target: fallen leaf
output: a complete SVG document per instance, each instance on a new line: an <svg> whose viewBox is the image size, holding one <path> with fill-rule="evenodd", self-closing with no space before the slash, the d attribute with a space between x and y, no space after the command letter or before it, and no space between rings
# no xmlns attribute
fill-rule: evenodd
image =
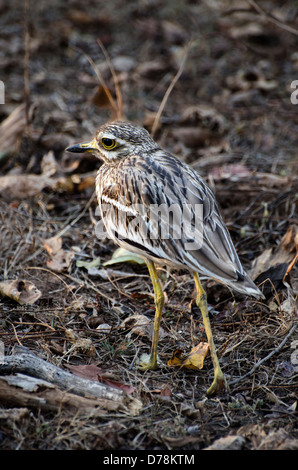
<svg viewBox="0 0 298 470"><path fill-rule="evenodd" d="M88 275L90 276L94 276L99 277L102 279L110 281L112 279L120 278L124 279L129 277L136 276L136 274L132 273L128 273L123 271L111 269L98 269L92 266L88 268Z"/></svg>
<svg viewBox="0 0 298 470"><path fill-rule="evenodd" d="M287 272L288 264L286 263L280 263L272 266L255 278L254 282L260 287L262 291L265 296L271 294L275 291L278 292L284 287L283 280Z"/></svg>
<svg viewBox="0 0 298 470"><path fill-rule="evenodd" d="M44 155L41 162L41 166L42 174L46 176L50 177L56 173L58 168L58 164L55 158L54 152L51 150L46 154Z"/></svg>
<svg viewBox="0 0 298 470"><path fill-rule="evenodd" d="M111 259L102 264L104 265L103 266L111 265L113 264L127 262L131 262L139 264L145 264L145 263L144 259L137 255L123 248L118 248L113 254Z"/></svg>
<svg viewBox="0 0 298 470"><path fill-rule="evenodd" d="M60 272L70 269L71 262L75 254L71 251L65 251L62 247L62 238L54 236L50 238L43 241L43 245L51 257L51 259L47 261L47 266L55 271Z"/></svg>
<svg viewBox="0 0 298 470"><path fill-rule="evenodd" d="M163 386L160 392L160 395L163 397L171 397L172 395L172 391L169 385L165 384L167 385Z"/></svg>
<svg viewBox="0 0 298 470"><path fill-rule="evenodd" d="M101 85L98 85L96 89L92 98L92 103L99 108L109 108L111 107L111 103L105 87ZM109 90L110 93L112 93L112 90Z"/></svg>
<svg viewBox="0 0 298 470"><path fill-rule="evenodd" d="M135 390L135 388L129 385L111 379L104 375L99 377L99 381L102 382L103 382L110 386L114 388L120 389L124 391L128 394L132 394Z"/></svg>
<svg viewBox="0 0 298 470"><path fill-rule="evenodd" d="M205 450L241 450L245 443L245 439L241 436L235 435L229 435L216 440L209 446L204 449Z"/></svg>
<svg viewBox="0 0 298 470"><path fill-rule="evenodd" d="M97 331L103 334L106 334L110 332L112 328L111 325L110 325L106 323L101 323L103 324L98 325L96 328Z"/></svg>
<svg viewBox="0 0 298 470"><path fill-rule="evenodd" d="M10 115L3 121L0 126L0 153L12 152L16 152L18 149L20 144L21 138L25 131L27 126L26 115L26 105L23 103L12 111ZM36 109L36 104L33 104L29 110L29 120L31 120L35 109Z"/></svg>
<svg viewBox="0 0 298 470"><path fill-rule="evenodd" d="M67 365L68 369L70 369L72 373L86 379L100 382L105 383L110 386L114 388L122 390L129 394L133 393L135 390L135 388L131 386L118 381L114 379L112 374L105 371L94 364L88 365Z"/></svg>
<svg viewBox="0 0 298 470"><path fill-rule="evenodd" d="M252 173L251 172L245 165L241 164L225 164L227 165L222 165L214 166L210 172L209 171L209 176L211 176L213 180L221 180L225 179L233 181L237 181L240 179L249 177Z"/></svg>
<svg viewBox="0 0 298 470"><path fill-rule="evenodd" d="M60 237L54 237L56 236L52 237L43 241L43 243L47 251L50 256L54 256L57 252L59 252L62 247L62 238Z"/></svg>
<svg viewBox="0 0 298 470"><path fill-rule="evenodd" d="M98 381L98 377L99 375L104 373L103 369L100 368L94 364L80 365L73 365L67 364L66 367L71 370L72 373L83 378L91 380Z"/></svg>
<svg viewBox="0 0 298 470"><path fill-rule="evenodd" d="M7 201L16 200L23 200L30 197L34 196L40 193L43 189L48 188L53 188L54 184L53 180L46 175L39 175L31 174L23 175L10 174L0 177L0 194L3 199Z"/></svg>
<svg viewBox="0 0 298 470"><path fill-rule="evenodd" d="M218 141L218 136L211 131L207 129L202 129L196 126L197 127L180 127L175 129L174 132L175 138L182 142L186 147L190 148L194 148L206 146L211 145L214 141Z"/></svg>
<svg viewBox="0 0 298 470"><path fill-rule="evenodd" d="M88 270L91 268L98 268L100 265L100 258L97 257L91 261L85 261L79 260L76 262L76 266L79 267L83 267L87 269Z"/></svg>
<svg viewBox="0 0 298 470"><path fill-rule="evenodd" d="M187 447L194 443L198 443L199 438L197 437L199 436L183 436L173 437L165 435L161 435L163 442L166 442L168 448L172 449L177 448L182 449L189 448Z"/></svg>
<svg viewBox="0 0 298 470"><path fill-rule="evenodd" d="M238 71L236 75L228 77L226 81L228 88L238 91L239 90L260 89L258 90L267 91L272 90L278 86L278 82L274 80L267 80L263 75L260 70L259 71L256 67L252 67L245 70Z"/></svg>
<svg viewBox="0 0 298 470"><path fill-rule="evenodd" d="M162 397L166 398L170 398L172 395L172 391L169 385L167 384L166 384L160 388L155 388L157 389L150 390L150 394L152 394L152 393L160 395Z"/></svg>
<svg viewBox="0 0 298 470"><path fill-rule="evenodd" d="M79 183L78 188L79 191L83 191L91 187L93 188L94 187L95 179L93 175L89 176L88 174L88 176L81 178L81 182Z"/></svg>
<svg viewBox="0 0 298 470"><path fill-rule="evenodd" d="M138 74L143 78L152 79L156 80L160 77L164 76L168 69L168 66L164 60L155 60L157 59L150 61L144 61L140 63L136 69L137 73Z"/></svg>
<svg viewBox="0 0 298 470"><path fill-rule="evenodd" d="M198 345L193 348L187 356L184 356L182 350L176 350L174 353L172 358L168 361L168 365L172 367L181 367L193 369L201 369L203 366L205 358L209 348L209 344L201 341Z"/></svg>
<svg viewBox="0 0 298 470"><path fill-rule="evenodd" d="M186 107L182 114L181 121L184 125L191 125L199 126L203 128L207 128L220 134L221 134L225 131L227 127L226 120L223 115L218 112L218 110L208 105L193 105Z"/></svg>
<svg viewBox="0 0 298 470"><path fill-rule="evenodd" d="M148 336L151 323L150 319L144 315L138 314L134 315L132 315L128 317L121 323L120 327L125 329L129 328L131 330L129 334L135 334L143 336Z"/></svg>
<svg viewBox="0 0 298 470"><path fill-rule="evenodd" d="M278 290L282 287L282 283L285 278L293 268L298 258L298 225L291 225L286 233L282 238L279 245L274 248L270 248L264 251L254 262L250 272L250 276L258 285L262 284L262 289L265 295L271 293L274 289Z"/></svg>
<svg viewBox="0 0 298 470"><path fill-rule="evenodd" d="M90 338L82 338L71 329L67 328L66 330L65 328L65 335L72 345L68 353L73 352L80 351L90 357L94 357L96 353L94 347Z"/></svg>
<svg viewBox="0 0 298 470"><path fill-rule="evenodd" d="M135 314L128 317L121 323L120 327L126 329L130 329L130 332L128 334L128 338L132 334L140 335L141 336L145 336L151 340L153 333L153 320L144 315L140 314ZM161 326L159 329L159 339L162 339L168 335Z"/></svg>
<svg viewBox="0 0 298 470"><path fill-rule="evenodd" d="M17 302L22 305L27 304L31 305L35 303L40 297L41 293L32 282L24 280L9 280L0 282L0 295L11 298Z"/></svg>
<svg viewBox="0 0 298 470"><path fill-rule="evenodd" d="M161 31L162 29L164 35L165 41L171 44L177 44L175 45L184 44L188 37L188 34L178 23L167 20L165 20L161 22Z"/></svg>

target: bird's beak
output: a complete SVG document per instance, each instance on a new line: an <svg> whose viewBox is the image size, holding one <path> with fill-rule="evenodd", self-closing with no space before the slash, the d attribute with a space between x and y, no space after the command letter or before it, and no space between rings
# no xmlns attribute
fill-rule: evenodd
<svg viewBox="0 0 298 470"><path fill-rule="evenodd" d="M91 142L83 143L79 143L74 145L67 148L66 147L66 151L73 153L78 153L93 152L98 150L98 148L96 144L96 140L94 138Z"/></svg>

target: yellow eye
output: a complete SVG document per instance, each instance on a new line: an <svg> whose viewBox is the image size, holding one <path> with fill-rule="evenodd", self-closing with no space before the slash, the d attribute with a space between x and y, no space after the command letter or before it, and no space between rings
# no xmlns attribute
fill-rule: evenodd
<svg viewBox="0 0 298 470"><path fill-rule="evenodd" d="M103 147L108 150L112 150L114 148L118 145L116 140L115 139L107 138L101 138L101 141L100 141Z"/></svg>

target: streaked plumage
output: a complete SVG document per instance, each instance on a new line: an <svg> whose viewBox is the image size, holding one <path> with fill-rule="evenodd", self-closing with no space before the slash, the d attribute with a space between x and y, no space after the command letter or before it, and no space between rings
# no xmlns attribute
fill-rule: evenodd
<svg viewBox="0 0 298 470"><path fill-rule="evenodd" d="M161 149L145 129L126 122L112 122L101 126L97 132L93 141L89 143L75 145L66 150L73 152L91 151L103 161L96 178L96 191L105 227L109 235L117 244L143 256L155 263L164 264L178 268L185 268L216 280L241 293L261 298L262 294L245 272L240 262L229 233L219 212L216 200L211 190L198 173L166 151ZM180 225L174 223L167 239L159 236L165 222L162 217L158 219L154 211L161 207L173 207L179 207L182 215L187 214L188 223L179 238ZM197 228L194 207L201 204L203 209L201 225ZM202 242L202 247L194 249L186 248L197 236ZM139 222L134 225L133 220Z"/></svg>

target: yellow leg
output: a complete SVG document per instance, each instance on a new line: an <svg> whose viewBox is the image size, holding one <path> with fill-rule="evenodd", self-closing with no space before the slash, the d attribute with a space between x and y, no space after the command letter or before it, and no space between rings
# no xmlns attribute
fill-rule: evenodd
<svg viewBox="0 0 298 470"><path fill-rule="evenodd" d="M214 379L212 384L207 392L208 395L212 395L222 389L228 388L227 385L226 380L220 366L216 352L215 345L213 339L209 317L208 313L207 298L206 294L201 284L198 274L195 271L193 274L195 282L197 292L196 303L200 309L203 319L203 321L208 341L212 360L214 368Z"/></svg>
<svg viewBox="0 0 298 470"><path fill-rule="evenodd" d="M148 361L142 360L139 365L139 369L144 370L157 368L157 352L159 333L160 324L162 312L164 304L164 295L162 289L156 270L154 263L151 261L147 260L147 264L149 272L152 282L154 291L156 308L154 322L152 342L150 357Z"/></svg>

